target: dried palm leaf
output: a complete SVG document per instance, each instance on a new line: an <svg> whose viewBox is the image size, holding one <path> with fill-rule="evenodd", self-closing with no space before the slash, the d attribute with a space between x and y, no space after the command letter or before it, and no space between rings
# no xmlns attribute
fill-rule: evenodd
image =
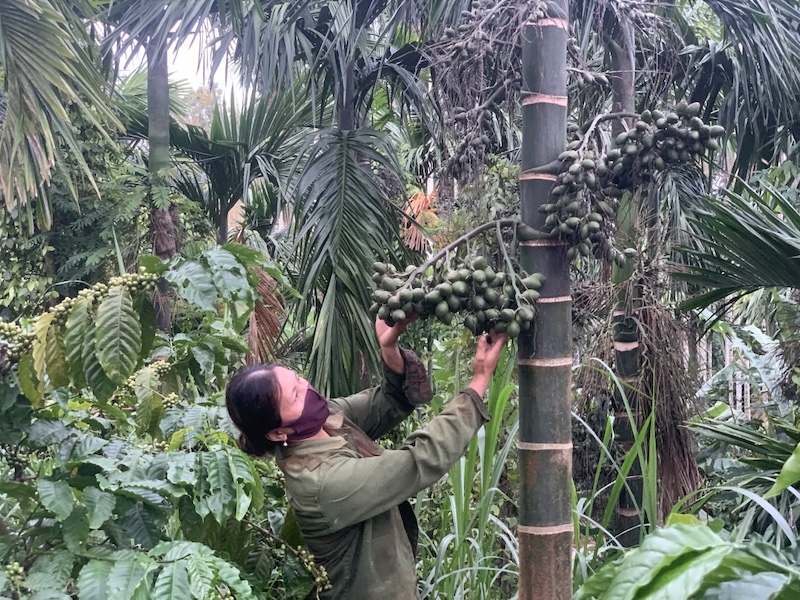
<svg viewBox="0 0 800 600"><path fill-rule="evenodd" d="M258 297L249 322L249 343L250 351L246 358L247 364L256 364L274 362L277 358L277 349L279 345L282 328L282 322L285 315L285 306L284 299L278 291L275 281L263 270L254 267L253 271L257 276L259 280L257 287Z"/></svg>

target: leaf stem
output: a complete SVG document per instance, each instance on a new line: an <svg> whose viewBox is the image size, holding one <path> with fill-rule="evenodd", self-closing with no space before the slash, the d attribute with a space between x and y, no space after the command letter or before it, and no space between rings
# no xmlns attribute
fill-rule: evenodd
<svg viewBox="0 0 800 600"><path fill-rule="evenodd" d="M581 155L585 150L589 139L599 123L608 120L631 117L632 118L637 118L641 115L637 113L625 112L617 112L615 113L606 113L597 115L591 122L588 122L581 126L581 130L586 129L582 143L578 151Z"/></svg>
<svg viewBox="0 0 800 600"><path fill-rule="evenodd" d="M400 287L398 291L408 288L415 277L420 274L444 257L448 256L449 252L462 244L495 227L500 228L503 226L516 226L520 224L519 219L498 219L483 224L458 238L446 246L422 264L408 274L406 282Z"/></svg>

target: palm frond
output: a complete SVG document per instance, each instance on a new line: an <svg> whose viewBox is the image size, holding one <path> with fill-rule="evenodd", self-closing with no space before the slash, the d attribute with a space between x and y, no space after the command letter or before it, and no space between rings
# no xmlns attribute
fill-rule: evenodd
<svg viewBox="0 0 800 600"><path fill-rule="evenodd" d="M124 135L137 139L146 139L148 130L147 97L147 71L144 67L135 70L128 74L117 82L112 98L115 108L118 112L123 123ZM172 117L176 119L185 113L186 109L184 99L188 92L188 86L183 82L170 81L169 85L170 95L170 112ZM174 133L175 129L171 126L170 133Z"/></svg>
<svg viewBox="0 0 800 600"><path fill-rule="evenodd" d="M261 4L257 2L234 0L195 0L191 2L163 2L159 0L121 0L107 3L104 10L98 15L99 20L114 25L113 31L104 41L110 49L114 45L119 53L142 48L145 43L152 44L161 52L168 47L196 37L204 38L200 49L205 52L211 43L209 39L214 27L229 28L239 31L246 19L261 14Z"/></svg>
<svg viewBox="0 0 800 600"><path fill-rule="evenodd" d="M91 52L93 44L84 26L65 3L55 0L8 0L0 3L0 64L5 72L4 83L7 104L4 122L0 131L0 187L8 209L24 208L31 226L35 215L41 227L49 228L52 218L45 189L53 168L60 168L68 186L74 190L74 174L61 167L61 159L67 151L81 170L81 175L94 184L92 173L84 159L67 110L68 104L72 104L86 121L108 138L107 128L114 128L119 125L110 108L110 103L103 89L104 83Z"/></svg>
<svg viewBox="0 0 800 600"><path fill-rule="evenodd" d="M229 17L227 27L221 27L221 32L215 40L214 66L220 65L230 56L238 65L244 87L276 91L291 90L297 79L297 62L313 63L315 54L314 46L308 32L313 29L316 18L318 0L298 0L293 2L269 2L258 11L253 11L240 20Z"/></svg>
<svg viewBox="0 0 800 600"><path fill-rule="evenodd" d="M724 42L712 41L688 47L685 52L687 77L681 86L692 90L692 100L699 101L708 107L719 107L719 121L729 133L734 133L737 146L736 165L739 177L743 177L764 161L771 161L791 148L790 144L800 126L800 112L796 100L800 92L800 37L797 32L800 21L800 6L793 0L705 0L721 22L724 34Z"/></svg>
<svg viewBox="0 0 800 600"><path fill-rule="evenodd" d="M248 364L255 364L275 362L279 358L277 354L282 330L282 321L285 314L285 304L277 288L275 281L264 271L260 269L253 269L259 281L257 287L258 297L254 309L250 316L248 338L248 342L250 349L247 359Z"/></svg>
<svg viewBox="0 0 800 600"><path fill-rule="evenodd" d="M297 286L302 296L295 309L297 323L305 323L311 314L315 317L312 347L309 356L309 379L329 394L345 394L357 389L362 364L357 349L363 351L367 367L376 368L379 363L372 322L367 313L370 302L370 284L363 278L375 260L388 257L400 244L397 209L391 205L377 174L378 169L393 176L398 176L398 165L392 149L380 133L365 129L350 131L334 129L316 132L309 136L305 150L308 160L299 177L294 213L295 244L292 254L296 262Z"/></svg>
<svg viewBox="0 0 800 600"><path fill-rule="evenodd" d="M686 265L674 273L676 277L706 289L686 304L691 307L707 306L712 303L732 296L736 297L759 288L770 287L800 287L800 214L779 190L772 188L756 189L743 183L743 195L727 190L721 198L698 197L694 213L689 219L689 233L694 241L693 246L681 248Z"/></svg>
<svg viewBox="0 0 800 600"><path fill-rule="evenodd" d="M232 206L239 200L247 200L248 192L252 184L262 178L278 189L285 186L303 143L304 130L311 122L311 102L299 85L294 94L277 94L252 98L244 102L241 111L237 110L232 99L216 106L208 132L190 125L184 128L176 125L170 142L180 153L193 160L202 173L202 179L192 169L180 177L179 186L196 197L202 198L203 205L218 225L225 219Z"/></svg>

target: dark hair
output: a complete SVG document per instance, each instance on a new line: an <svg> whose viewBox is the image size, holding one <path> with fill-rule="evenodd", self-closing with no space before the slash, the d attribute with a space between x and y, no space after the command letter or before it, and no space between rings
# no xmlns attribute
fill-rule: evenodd
<svg viewBox="0 0 800 600"><path fill-rule="evenodd" d="M244 452L256 456L274 453L276 443L265 438L266 433L282 425L279 409L280 386L274 370L277 365L269 364L247 366L242 369L230 380L226 387L226 406L231 419L240 431L239 446Z"/></svg>

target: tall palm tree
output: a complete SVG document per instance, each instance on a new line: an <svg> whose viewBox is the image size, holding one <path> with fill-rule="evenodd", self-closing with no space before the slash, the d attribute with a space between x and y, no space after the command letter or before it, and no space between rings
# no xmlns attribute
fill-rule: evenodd
<svg viewBox="0 0 800 600"><path fill-rule="evenodd" d="M171 145L177 153L191 159L190 168L181 163L176 181L179 190L186 196L204 207L217 227L218 243L225 244L228 240L228 215L234 204L247 199L253 183L262 179L275 189L285 188L290 179L289 173L302 147L304 137L312 122L312 105L306 89L298 88L294 93L244 98L240 112L232 101L216 103L208 131L190 125L185 127L172 123ZM281 206L275 206L276 213L281 213Z"/></svg>
<svg viewBox="0 0 800 600"><path fill-rule="evenodd" d="M104 41L107 49L121 55L127 52L145 52L147 63L148 100L147 106L148 138L148 166L150 178L151 212L151 226L154 253L162 259L169 258L178 252L177 227L177 207L171 203L167 184L170 165L170 116L168 50L190 38L206 33L215 25L236 28L251 10L255 16L260 13L260 4L246 0L205 0L198 2L161 2L157 0L125 0L101 3L95 17L112 27L111 33ZM158 327L164 331L170 328L170 303L165 288L159 287L159 299L156 303Z"/></svg>
<svg viewBox="0 0 800 600"><path fill-rule="evenodd" d="M223 32L221 39L232 42L233 53L248 84L267 94L289 94L298 79L305 81L315 102L315 131L310 132L294 171L292 188L285 191L285 201L294 207L291 228L294 241L288 262L302 296L293 306L296 323L311 323L308 378L330 394L346 394L363 385L362 368L375 373L380 363L368 312L368 288L364 278L376 259L389 259L403 248L399 236L399 217L384 184L385 180L403 181L394 150L384 133L369 128L369 110L377 88L385 85L399 92L399 101L424 113L424 89L416 74L425 65L416 49L399 37L401 17L413 3L404 1L393 4L381 1L298 0L265 6L263 18L246 18L243 30ZM308 69L299 69L297 62L306 62Z"/></svg>
<svg viewBox="0 0 800 600"><path fill-rule="evenodd" d="M577 59L586 67L608 65L612 87L610 99L587 89L573 89L581 98L576 105L600 107L609 102L612 109L633 113L656 107L658 102L702 102L704 119L723 122L738 148L735 168L744 173L788 147L796 117L793 99L800 72L795 31L799 16L796 3L751 1L690 3L705 8L705 22L692 22L685 4L663 3L649 13L647 5L611 3L600 0L576 0L576 37L581 43ZM631 260L625 268L615 267L612 279L621 289L616 298L614 329L615 362L619 376L648 397L658 392L660 379L639 370L644 361L657 366L659 353L642 336L643 331L665 319L646 320L642 300L650 297L660 306L662 301L641 284L655 280L641 273L653 273L664 250L682 233L679 224L691 206L686 200L703 188L703 178L711 169L679 171L654 180L655 184L624 197L618 223L620 243L640 249L638 264ZM696 481L685 432L675 420L677 403L658 403L659 446L665 510ZM621 532L640 522L635 498L618 508ZM622 425L627 418L623 410L617 422ZM633 404L643 395L633 394ZM679 399L680 393L664 395ZM623 129L620 122L613 133Z"/></svg>
<svg viewBox="0 0 800 600"><path fill-rule="evenodd" d="M520 335L518 361L520 384L520 438L518 445L520 472L519 523L518 527L520 580L518 598L525 600L565 600L572 597L572 468L570 375L572 363L570 268L564 241L556 239L521 241L521 266L529 271L540 270L546 277L531 332ZM535 173L534 169L556 160L566 145L567 99L566 49L569 26L566 0L551 4L552 15L528 21L521 33L523 48L523 140L520 181L521 216L524 223L539 228L544 226L544 216L538 209L552 200L553 176Z"/></svg>

